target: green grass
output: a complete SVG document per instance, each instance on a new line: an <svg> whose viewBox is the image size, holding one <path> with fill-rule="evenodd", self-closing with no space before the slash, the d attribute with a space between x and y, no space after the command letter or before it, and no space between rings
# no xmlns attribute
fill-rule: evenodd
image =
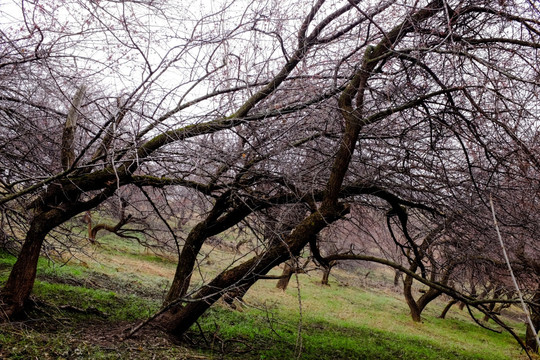
<svg viewBox="0 0 540 360"><path fill-rule="evenodd" d="M16 260L16 258L10 254L2 251L0 249L0 272L7 272L14 264Z"/></svg>
<svg viewBox="0 0 540 360"><path fill-rule="evenodd" d="M351 322L347 323L338 321L317 321L308 316L303 319L302 330L302 359L461 359L512 359L512 354L499 353L498 345L491 344L484 349L471 350L422 335L410 335L405 332L386 331L359 325ZM220 342L230 346L229 351L251 350L253 358L272 359L295 358L300 348L296 345L298 338L298 319L292 314L281 310L271 323L254 310L243 313L232 313L228 310L219 309L212 312L202 320L202 327L206 332L219 334ZM504 335L501 346L505 347L509 346ZM237 358L246 358L243 354Z"/></svg>
<svg viewBox="0 0 540 360"><path fill-rule="evenodd" d="M94 309L105 316L111 321L132 321L141 319L150 316L159 309L159 302L146 299L132 295L120 295L112 291L93 289L62 284L53 284L37 281L34 288L34 295L47 303L59 305L69 305L83 310Z"/></svg>
<svg viewBox="0 0 540 360"><path fill-rule="evenodd" d="M174 272L175 264L171 255L163 257L144 250L139 244L105 236L92 258L80 258L65 265L41 259L33 295L38 305L30 314L32 321L0 325L0 358L19 359L95 359L178 359L194 357L224 359L285 359L298 357L302 359L477 359L496 360L525 358L514 339L507 333L498 334L482 329L470 320L467 313L453 308L445 320L436 318L446 303L437 300L425 310L423 324L411 322L404 299L390 287L360 287L357 275L334 269L330 288L318 285L320 274L302 275L292 280L286 292L276 289L274 281L259 281L245 297L248 306L236 312L218 303L200 319L199 326L194 326L188 334L191 349L171 344L161 336L162 345L156 346L155 331L148 330L139 338L123 342L101 340L100 333L112 335L102 337L118 337L122 330L149 316L159 308L163 294ZM211 256L205 263L212 275L235 256L221 251L204 249ZM0 253L0 282L4 282L15 259L8 254ZM378 284L389 275L383 272L372 277ZM519 334L523 337L524 325L513 323ZM74 307L88 313L75 312Z"/></svg>
<svg viewBox="0 0 540 360"><path fill-rule="evenodd" d="M406 308L399 299L383 292L365 291L354 288L342 288L335 285L329 288L315 285L311 279L305 277L301 282L302 305L301 332L302 337L301 359L483 359L490 360L517 359L521 353L514 340L509 335L489 332L467 321L459 319L437 319L428 314L422 324L413 323L408 316ZM250 309L240 313L217 307L203 318L201 325L206 333L218 334L221 343L228 345L233 352L257 348L251 352L253 359L272 359L295 358L300 349L297 345L300 320L297 289L291 288L285 293L272 288L272 283L259 284L246 298L248 302L256 302L261 299L258 294L264 292L270 300L273 308L270 316L266 311ZM444 304L435 304L438 309Z"/></svg>

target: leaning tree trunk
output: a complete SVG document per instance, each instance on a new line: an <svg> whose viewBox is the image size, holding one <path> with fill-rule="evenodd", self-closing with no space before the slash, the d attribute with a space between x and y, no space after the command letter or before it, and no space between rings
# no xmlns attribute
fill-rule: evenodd
<svg viewBox="0 0 540 360"><path fill-rule="evenodd" d="M238 301L243 301L243 298L252 285L251 283L245 283L247 284L233 288L223 295L223 298L226 303L233 308L236 308L236 305L234 304L235 300Z"/></svg>
<svg viewBox="0 0 540 360"><path fill-rule="evenodd" d="M232 211L226 215L223 215L229 203L230 192L226 192L219 197L205 220L198 223L190 232L180 253L174 277L170 288L168 292L163 305L165 306L185 296L188 290L191 281L191 277L196 263L196 259L203 245L207 238L231 227L242 220L249 212L240 207L236 212ZM217 219L222 216L222 220L218 225Z"/></svg>
<svg viewBox="0 0 540 360"><path fill-rule="evenodd" d="M1 292L2 306L2 316L6 318L5 320L17 318L23 311L31 293L35 279L37 270L37 265L42 245L46 235L50 229L48 228L47 223L38 219L33 221L28 232L24 243L18 258L12 269L8 279Z"/></svg>
<svg viewBox="0 0 540 360"><path fill-rule="evenodd" d="M445 319L446 316L451 307L458 302L458 301L454 299L450 301L449 302L445 307L439 317L439 318L444 319Z"/></svg>
<svg viewBox="0 0 540 360"><path fill-rule="evenodd" d="M55 227L61 224L66 218L66 212L57 209L53 209L48 211L41 211L37 210L31 223L17 260L14 265L11 271L7 281L0 292L0 299L2 306L2 317L6 320L17 318L21 316L30 296L34 283L36 277L38 261L42 245L47 234Z"/></svg>
<svg viewBox="0 0 540 360"><path fill-rule="evenodd" d="M442 294L442 292L433 288L429 288L418 300L417 302L420 313L424 310L427 305L438 297Z"/></svg>
<svg viewBox="0 0 540 360"><path fill-rule="evenodd" d="M281 277L277 283L276 288L280 289L284 291L287 289L289 283L292 276L294 272L294 266L289 262L291 261L287 261L284 265L283 271Z"/></svg>
<svg viewBox="0 0 540 360"><path fill-rule="evenodd" d="M289 259L291 254L296 256L310 239L325 227L345 214L349 209L344 209L340 211L331 213L323 217L320 212L314 213L302 221L290 235L286 245L281 242L275 243L268 252L253 258L231 269L224 271L196 294L193 298L201 300L190 302L183 306L179 305L172 307L162 315L158 321L171 335L180 336L194 324L201 315L225 293L234 287L248 288L256 282L259 277L267 274L272 268Z"/></svg>
<svg viewBox="0 0 540 360"><path fill-rule="evenodd" d="M206 228L207 227L206 222L201 222L194 227L190 232L180 254L173 281L163 304L166 305L184 296L187 292L197 257L207 237Z"/></svg>
<svg viewBox="0 0 540 360"><path fill-rule="evenodd" d="M19 317L22 313L31 293L37 273L37 266L41 248L48 233L53 229L82 212L95 207L114 194L114 188L108 188L88 201L82 202L75 201L71 202L59 202L58 199L65 200L66 196L71 195L74 199L77 194L69 194L63 191L61 186L50 185L48 192L42 193L38 199L53 199L52 204L35 201L33 209L34 215L19 255L4 286L0 291L0 319L7 320Z"/></svg>

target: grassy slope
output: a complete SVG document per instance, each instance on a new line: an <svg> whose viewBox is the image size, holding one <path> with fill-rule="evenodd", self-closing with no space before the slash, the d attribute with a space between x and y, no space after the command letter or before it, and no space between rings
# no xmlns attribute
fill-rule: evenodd
<svg viewBox="0 0 540 360"><path fill-rule="evenodd" d="M123 342L118 341L121 331L137 320L144 319L159 308L160 301L174 272L174 257L155 255L138 246L107 236L100 240L102 246L94 249L93 259L87 258L61 266L41 259L35 291L38 306L30 315L33 320L10 325L0 325L0 358L25 359L89 358L117 359L176 358L284 359L297 357L300 348L302 359L510 359L526 358L510 335L489 332L473 324L464 312L453 309L446 320L436 318L445 303L437 302L427 308L423 324L415 324L409 319L407 307L400 295L388 288L378 286L365 288L355 285L343 286L344 283L357 283L357 276L337 269L334 273L340 280L333 279L329 288L318 285L319 273L292 278L290 288L285 292L275 289L275 281L260 281L246 296L247 305L240 311L233 311L218 303L200 322L200 331L197 327L189 334L190 348L175 345L147 330L135 339ZM204 261L214 274L218 265L233 255L221 251L206 249L211 255ZM0 281L4 281L14 258L0 254ZM519 334L524 332L523 326L516 324ZM87 314L77 313L76 309L87 310ZM74 308L61 308L67 304Z"/></svg>

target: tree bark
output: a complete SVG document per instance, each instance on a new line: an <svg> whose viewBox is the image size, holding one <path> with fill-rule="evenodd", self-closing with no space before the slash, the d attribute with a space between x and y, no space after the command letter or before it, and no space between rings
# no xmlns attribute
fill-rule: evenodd
<svg viewBox="0 0 540 360"><path fill-rule="evenodd" d="M37 266L41 248L47 234L54 228L73 216L71 211L63 209L53 208L48 210L36 209L24 242L18 257L11 271L7 281L0 292L1 316L3 320L15 319L21 317L30 296L37 273Z"/></svg>
<svg viewBox="0 0 540 360"><path fill-rule="evenodd" d="M84 216L83 218L83 222L88 225L87 226L88 238L91 243L94 244L95 241L94 240L92 233L93 224L92 223L92 216L90 211L87 211Z"/></svg>
<svg viewBox="0 0 540 360"><path fill-rule="evenodd" d="M228 291L224 296L224 301L230 306L236 309L236 305L234 303L235 300L239 301L243 301L243 298L252 285L248 283L249 284L245 284L242 286L236 287Z"/></svg>
<svg viewBox="0 0 540 360"><path fill-rule="evenodd" d="M240 222L251 211L246 206L247 210L241 207L231 211L226 215L222 216L226 210L229 203L230 192L224 192L217 200L207 217L196 225L190 232L180 253L174 277L170 288L168 292L163 305L165 306L185 296L188 290L191 281L191 277L196 263L196 259L206 239Z"/></svg>
<svg viewBox="0 0 540 360"><path fill-rule="evenodd" d="M190 232L187 238L180 254L175 273L171 286L164 301L164 306L182 297L186 294L190 284L193 271L196 261L196 259L205 241L208 237L207 230L207 223L204 221L195 226Z"/></svg>
<svg viewBox="0 0 540 360"><path fill-rule="evenodd" d="M323 271L323 275L321 280L321 284L324 285L329 286L329 277L332 269L336 264L338 262L334 261L330 261L327 266L324 267Z"/></svg>
<svg viewBox="0 0 540 360"><path fill-rule="evenodd" d="M285 262L282 274L282 278L279 279L277 283L276 288L280 289L284 291L285 291L287 287L294 272L294 266L291 265L289 260Z"/></svg>
<svg viewBox="0 0 540 360"><path fill-rule="evenodd" d="M62 137L61 160L62 166L65 171L73 165L75 158L74 145L75 133L77 126L77 121L81 103L86 91L86 86L80 86L73 99L69 110L64 128Z"/></svg>
<svg viewBox="0 0 540 360"><path fill-rule="evenodd" d="M395 270L395 274L393 282L394 287L395 287L399 286L399 282L401 275L401 271L397 270Z"/></svg>
<svg viewBox="0 0 540 360"><path fill-rule="evenodd" d="M33 208L34 215L19 255L11 271L6 283L0 292L0 319L5 320L15 319L21 316L30 296L36 276L39 256L45 238L50 231L81 212L97 206L114 193L113 187L106 189L86 202L80 202L76 199L67 202L61 186L52 184L46 194L50 199L63 200L50 204L35 200Z"/></svg>
<svg viewBox="0 0 540 360"><path fill-rule="evenodd" d="M415 322L421 322L421 309L419 309L418 305L414 298L412 294L412 289L413 279L410 275L406 275L404 281L404 296L411 313L412 320Z"/></svg>
<svg viewBox="0 0 540 360"><path fill-rule="evenodd" d="M181 251L174 278L163 305L165 306L177 300L186 295L191 281L191 276L195 267L197 256L207 238L217 234L237 224L256 209L267 207L272 202L267 202L263 204L252 203L252 204L245 203L232 209L228 209L230 193L227 192L218 198L212 210L205 220L196 225L190 232ZM268 245L277 240L275 237L277 233L288 233L295 226L284 223L285 229L270 229L266 226L265 235ZM250 288L245 289L244 294Z"/></svg>
<svg viewBox="0 0 540 360"><path fill-rule="evenodd" d="M404 296L411 312L411 316L414 322L421 322L421 314L427 305L436 298L442 294L441 291L433 288L429 288L417 301L412 294L412 288L413 278L408 273L404 280ZM443 276L441 283L446 284L449 278L450 273L450 269L447 269L447 271ZM414 272L418 267L416 263L411 265L410 270ZM435 270L432 270L431 279L433 281L435 281Z"/></svg>
<svg viewBox="0 0 540 360"><path fill-rule="evenodd" d="M93 243L95 243L96 238L99 231L104 230L115 234L119 234L119 230L131 220L132 216L128 215L127 217L123 218L115 225L114 226L102 223L96 225L92 228L90 229L89 236L89 240Z"/></svg>
<svg viewBox="0 0 540 360"><path fill-rule="evenodd" d="M419 298L417 302L420 312L422 312L428 304L438 297L442 294L442 292L433 288L430 288Z"/></svg>
<svg viewBox="0 0 540 360"><path fill-rule="evenodd" d="M171 335L180 336L214 303L225 293L233 287L249 287L256 282L259 276L267 274L269 270L290 258L290 254L297 255L313 236L325 227L347 213L349 208L342 208L341 211L329 212L324 215L319 212L310 215L300 223L286 240L286 244L279 242L275 243L268 251L220 274L193 297L201 301L188 302L185 306L178 305L165 312L158 321Z"/></svg>
<svg viewBox="0 0 540 360"><path fill-rule="evenodd" d="M412 294L412 277L407 275L404 282L404 294L407 304L409 307L413 321L417 322L421 322L421 314L427 305L436 298L442 294L442 292L433 288L428 289L416 302Z"/></svg>
<svg viewBox="0 0 540 360"><path fill-rule="evenodd" d="M444 319L445 319L446 316L451 307L459 301L455 300L451 300L445 307L442 312L439 318Z"/></svg>
<svg viewBox="0 0 540 360"><path fill-rule="evenodd" d="M41 248L46 235L51 228L46 218L42 218L40 213L32 222L24 243L17 260L14 265L10 273L9 277L0 294L3 303L2 308L2 315L6 320L19 318L23 311L26 303L31 293L37 272L37 265Z"/></svg>

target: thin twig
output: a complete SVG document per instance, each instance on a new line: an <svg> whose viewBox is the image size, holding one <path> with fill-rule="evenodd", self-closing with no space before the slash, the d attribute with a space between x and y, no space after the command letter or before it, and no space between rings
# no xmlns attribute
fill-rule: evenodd
<svg viewBox="0 0 540 360"><path fill-rule="evenodd" d="M492 212L494 224L504 257L508 267L512 280L517 292L525 315L528 323L535 338L537 344L540 349L540 340L538 336L537 332L532 322L528 308L524 301L523 296L516 279L502 238L498 225L492 197L490 193L490 204Z"/></svg>
<svg viewBox="0 0 540 360"><path fill-rule="evenodd" d="M297 357L298 360L301 359L303 343L302 341L303 315L302 307L301 290L301 284L300 284L298 272L295 272L295 277L297 284L297 293L299 312L299 320L298 325L296 345Z"/></svg>

